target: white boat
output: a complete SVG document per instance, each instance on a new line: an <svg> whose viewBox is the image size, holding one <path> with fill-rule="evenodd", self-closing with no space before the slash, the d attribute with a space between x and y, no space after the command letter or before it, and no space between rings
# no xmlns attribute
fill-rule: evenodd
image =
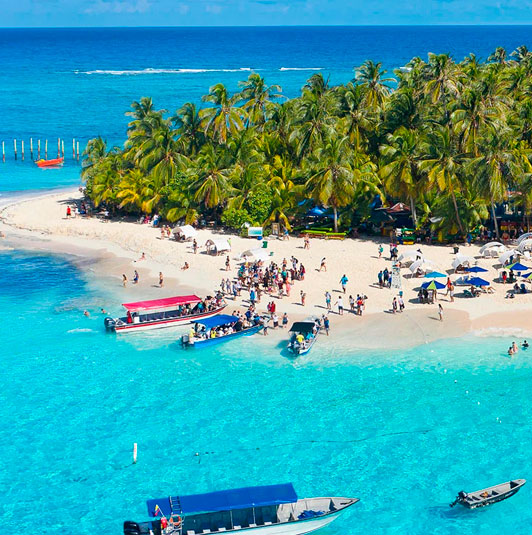
<svg viewBox="0 0 532 535"><path fill-rule="evenodd" d="M490 505L507 499L517 493L526 482L526 479L516 479L507 482L483 489L473 492L466 493L465 491L460 491L454 502L450 504L450 507L454 507L455 505L459 504L469 509L473 509Z"/></svg>
<svg viewBox="0 0 532 535"><path fill-rule="evenodd" d="M328 497L298 499L292 484L284 484L242 488L201 494L147 500L148 513L152 520L142 523L124 522L124 535L193 535L217 533L260 533L264 535L302 535L318 530L335 520L344 510L358 502L358 498Z"/></svg>
<svg viewBox="0 0 532 535"><path fill-rule="evenodd" d="M207 318L220 313L226 305L223 299L208 298L202 299L195 295L187 295L122 304L126 310L126 316L117 318L107 317L104 321L106 329L118 333L142 331L187 324L195 320Z"/></svg>
<svg viewBox="0 0 532 535"><path fill-rule="evenodd" d="M297 355L303 355L309 352L316 340L321 330L320 320L309 319L304 321L294 323L290 329L290 340L287 348L293 353Z"/></svg>

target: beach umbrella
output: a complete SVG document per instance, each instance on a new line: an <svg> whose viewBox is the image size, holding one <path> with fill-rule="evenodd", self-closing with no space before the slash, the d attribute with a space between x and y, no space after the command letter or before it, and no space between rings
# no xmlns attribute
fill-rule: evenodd
<svg viewBox="0 0 532 535"><path fill-rule="evenodd" d="M532 271L531 273L525 274L523 276L524 279L528 280L532 280Z"/></svg>
<svg viewBox="0 0 532 535"><path fill-rule="evenodd" d="M424 278L446 278L448 275L437 271L433 271L424 275Z"/></svg>
<svg viewBox="0 0 532 535"><path fill-rule="evenodd" d="M445 285L435 280L431 280L433 281L428 281L422 284L421 286L423 289L432 290L444 289Z"/></svg>
<svg viewBox="0 0 532 535"><path fill-rule="evenodd" d="M465 271L471 273L476 273L487 272L488 270L484 268L477 266L472 266L474 267L466 268Z"/></svg>
<svg viewBox="0 0 532 535"><path fill-rule="evenodd" d="M528 271L530 268L526 266L525 266L519 262L515 262L515 263L509 265L504 268L506 269L519 272L522 271Z"/></svg>
<svg viewBox="0 0 532 535"><path fill-rule="evenodd" d="M490 284L489 282L479 277L473 277L468 280L468 284L475 286L489 286Z"/></svg>

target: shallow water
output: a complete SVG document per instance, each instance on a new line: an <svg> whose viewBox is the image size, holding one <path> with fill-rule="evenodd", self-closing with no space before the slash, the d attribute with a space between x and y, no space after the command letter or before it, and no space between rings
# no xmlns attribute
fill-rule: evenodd
<svg viewBox="0 0 532 535"><path fill-rule="evenodd" d="M66 258L26 252L0 252L3 271L0 281L0 309L3 313L0 409L0 485L3 497L0 507L0 532L11 533L18 523L38 514L40 534L120 533L123 519L145 519L145 499L177 493L191 493L248 485L292 481L301 496L342 495L361 497L361 502L322 533L332 535L351 533L468 534L499 533L502 525L519 525L523 534L532 521L527 487L509 501L481 511L450 510L448 504L460 489L470 490L530 474L532 353L523 352L510 361L503 352L512 340L504 338L468 337L393 353L338 350L333 337L321 340L308 356L294 361L282 355L282 343L259 335L207 350L181 350L176 342L179 329L119 337L104 333L100 306L117 313L120 297L84 275ZM139 461L132 466L132 444L138 442Z"/></svg>

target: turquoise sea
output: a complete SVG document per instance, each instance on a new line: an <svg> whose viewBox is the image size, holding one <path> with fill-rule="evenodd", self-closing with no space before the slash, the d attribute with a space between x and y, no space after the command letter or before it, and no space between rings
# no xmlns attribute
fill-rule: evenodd
<svg viewBox="0 0 532 535"><path fill-rule="evenodd" d="M395 352L346 350L332 338L322 340L308 356L294 361L283 356L281 344L259 336L206 351L184 351L175 343L180 330L156 331L148 335L115 336L104 333L100 306L116 312L120 297L90 275L84 276L68 258L28 252L1 252L0 305L2 320L0 472L0 533L15 533L19 526L38 519L39 533L78 535L121 533L122 520L145 518L145 498L255 484L292 481L300 495L344 495L360 497L362 502L322 532L326 535L367 533L384 534L502 534L501 526L518 526L521 534L532 530L529 488L525 488L511 500L481 511L450 510L448 504L459 490L469 490L532 474L530 390L532 386L532 353L522 352L512 361L503 354L509 338L469 337ZM138 464L132 465L132 443L138 442Z"/></svg>
<svg viewBox="0 0 532 535"><path fill-rule="evenodd" d="M288 359L273 338L254 337L207 351L184 351L177 345L178 329L121 337L105 334L100 306L116 314L123 296L110 284L91 275L90 262L72 258L20 250L0 250L1 370L0 411L0 534L30 529L44 535L119 534L124 519L144 519L144 499L175 493L190 493L247 485L292 481L301 496L342 494L362 498L360 503L321 533L325 535L386 534L496 534L508 529L532 533L528 486L508 502L475 513L447 507L457 493L532 474L531 423L532 353L523 352L510 361L503 352L512 339L472 336L399 351L362 351L340 344L332 337L317 344L309 355L296 361ZM293 96L317 68L335 83L350 80L353 67L368 58L381 60L390 70L428 52L451 52L458 60L471 51L484 58L499 44L511 50L529 41L529 27L291 28L0 30L0 95L2 102L0 137L8 147L7 163L0 163L0 201L16 192L78 185L79 166L70 159L72 137L83 141L100 133L112 143L121 143L127 119L124 114L132 100L151 94L159 107L173 111L188 99L197 102L211 84L221 81L233 89L255 69L271 83L280 83L288 96ZM67 162L61 170L38 170L28 158L29 138L49 139L51 156L59 136L65 139ZM13 161L12 139L26 139L26 160ZM132 466L132 443L138 442L139 462Z"/></svg>

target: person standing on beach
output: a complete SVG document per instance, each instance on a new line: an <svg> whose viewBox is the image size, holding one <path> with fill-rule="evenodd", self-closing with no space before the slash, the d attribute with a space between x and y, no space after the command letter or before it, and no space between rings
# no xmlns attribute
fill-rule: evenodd
<svg viewBox="0 0 532 535"><path fill-rule="evenodd" d="M69 218L71 217L71 207L69 206L67 206L66 213L66 217Z"/></svg>
<svg viewBox="0 0 532 535"><path fill-rule="evenodd" d="M134 270L134 272L133 283L136 284L139 282L139 275L137 271L138 270Z"/></svg>
<svg viewBox="0 0 532 535"><path fill-rule="evenodd" d="M454 285L451 284L449 288L450 301L453 302L454 302Z"/></svg>
<svg viewBox="0 0 532 535"><path fill-rule="evenodd" d="M405 304L402 296L400 295L398 299L399 311L402 312L404 310L405 306Z"/></svg>
<svg viewBox="0 0 532 535"><path fill-rule="evenodd" d="M441 303L438 304L438 308L439 320L442 321L443 321L443 308L441 304Z"/></svg>
<svg viewBox="0 0 532 535"><path fill-rule="evenodd" d="M161 289L164 285L164 280L163 273L161 272L159 272L159 286Z"/></svg>
<svg viewBox="0 0 532 535"><path fill-rule="evenodd" d="M226 257L225 265L226 271L229 271L230 269L230 259L228 254Z"/></svg>
<svg viewBox="0 0 532 535"><path fill-rule="evenodd" d="M328 292L330 291L326 291L325 294L326 306L327 310L331 310L331 304L332 298L330 293Z"/></svg>
<svg viewBox="0 0 532 535"><path fill-rule="evenodd" d="M286 312L285 312L282 317L282 321L281 326L282 328L286 328L288 324L288 317Z"/></svg>
<svg viewBox="0 0 532 535"><path fill-rule="evenodd" d="M330 321L328 317L329 316L324 315L322 316L323 324L324 328L327 336L329 336L330 325Z"/></svg>
<svg viewBox="0 0 532 535"><path fill-rule="evenodd" d="M326 258L324 256L321 261L319 270L320 272L323 271L327 272L326 262Z"/></svg>
<svg viewBox="0 0 532 535"><path fill-rule="evenodd" d="M126 275L124 273L122 276L122 283L124 288L126 287L127 283L128 280Z"/></svg>
<svg viewBox="0 0 532 535"><path fill-rule="evenodd" d="M343 305L343 299L341 295L338 298L337 302L335 303L338 307L338 313L339 315L343 315L344 306Z"/></svg>
<svg viewBox="0 0 532 535"><path fill-rule="evenodd" d="M398 306L397 299L398 298L394 297L392 303L392 313L395 314L396 314Z"/></svg>
<svg viewBox="0 0 532 535"><path fill-rule="evenodd" d="M355 313L355 301L352 295L350 295L349 298L350 311L353 313Z"/></svg>
<svg viewBox="0 0 532 535"><path fill-rule="evenodd" d="M304 241L304 249L310 249L310 241L308 236L306 235L305 234Z"/></svg>
<svg viewBox="0 0 532 535"><path fill-rule="evenodd" d="M302 289L300 293L301 301L301 305L304 306L305 306L306 294Z"/></svg>
<svg viewBox="0 0 532 535"><path fill-rule="evenodd" d="M345 274L344 274L340 280L341 285L344 295L346 292L346 285L349 280Z"/></svg>
<svg viewBox="0 0 532 535"><path fill-rule="evenodd" d="M381 269L378 274L378 283L380 288L384 287L383 286L383 272Z"/></svg>
<svg viewBox="0 0 532 535"><path fill-rule="evenodd" d="M195 238L193 241L192 247L193 249L193 253L196 254L197 254L198 246L198 244Z"/></svg>

